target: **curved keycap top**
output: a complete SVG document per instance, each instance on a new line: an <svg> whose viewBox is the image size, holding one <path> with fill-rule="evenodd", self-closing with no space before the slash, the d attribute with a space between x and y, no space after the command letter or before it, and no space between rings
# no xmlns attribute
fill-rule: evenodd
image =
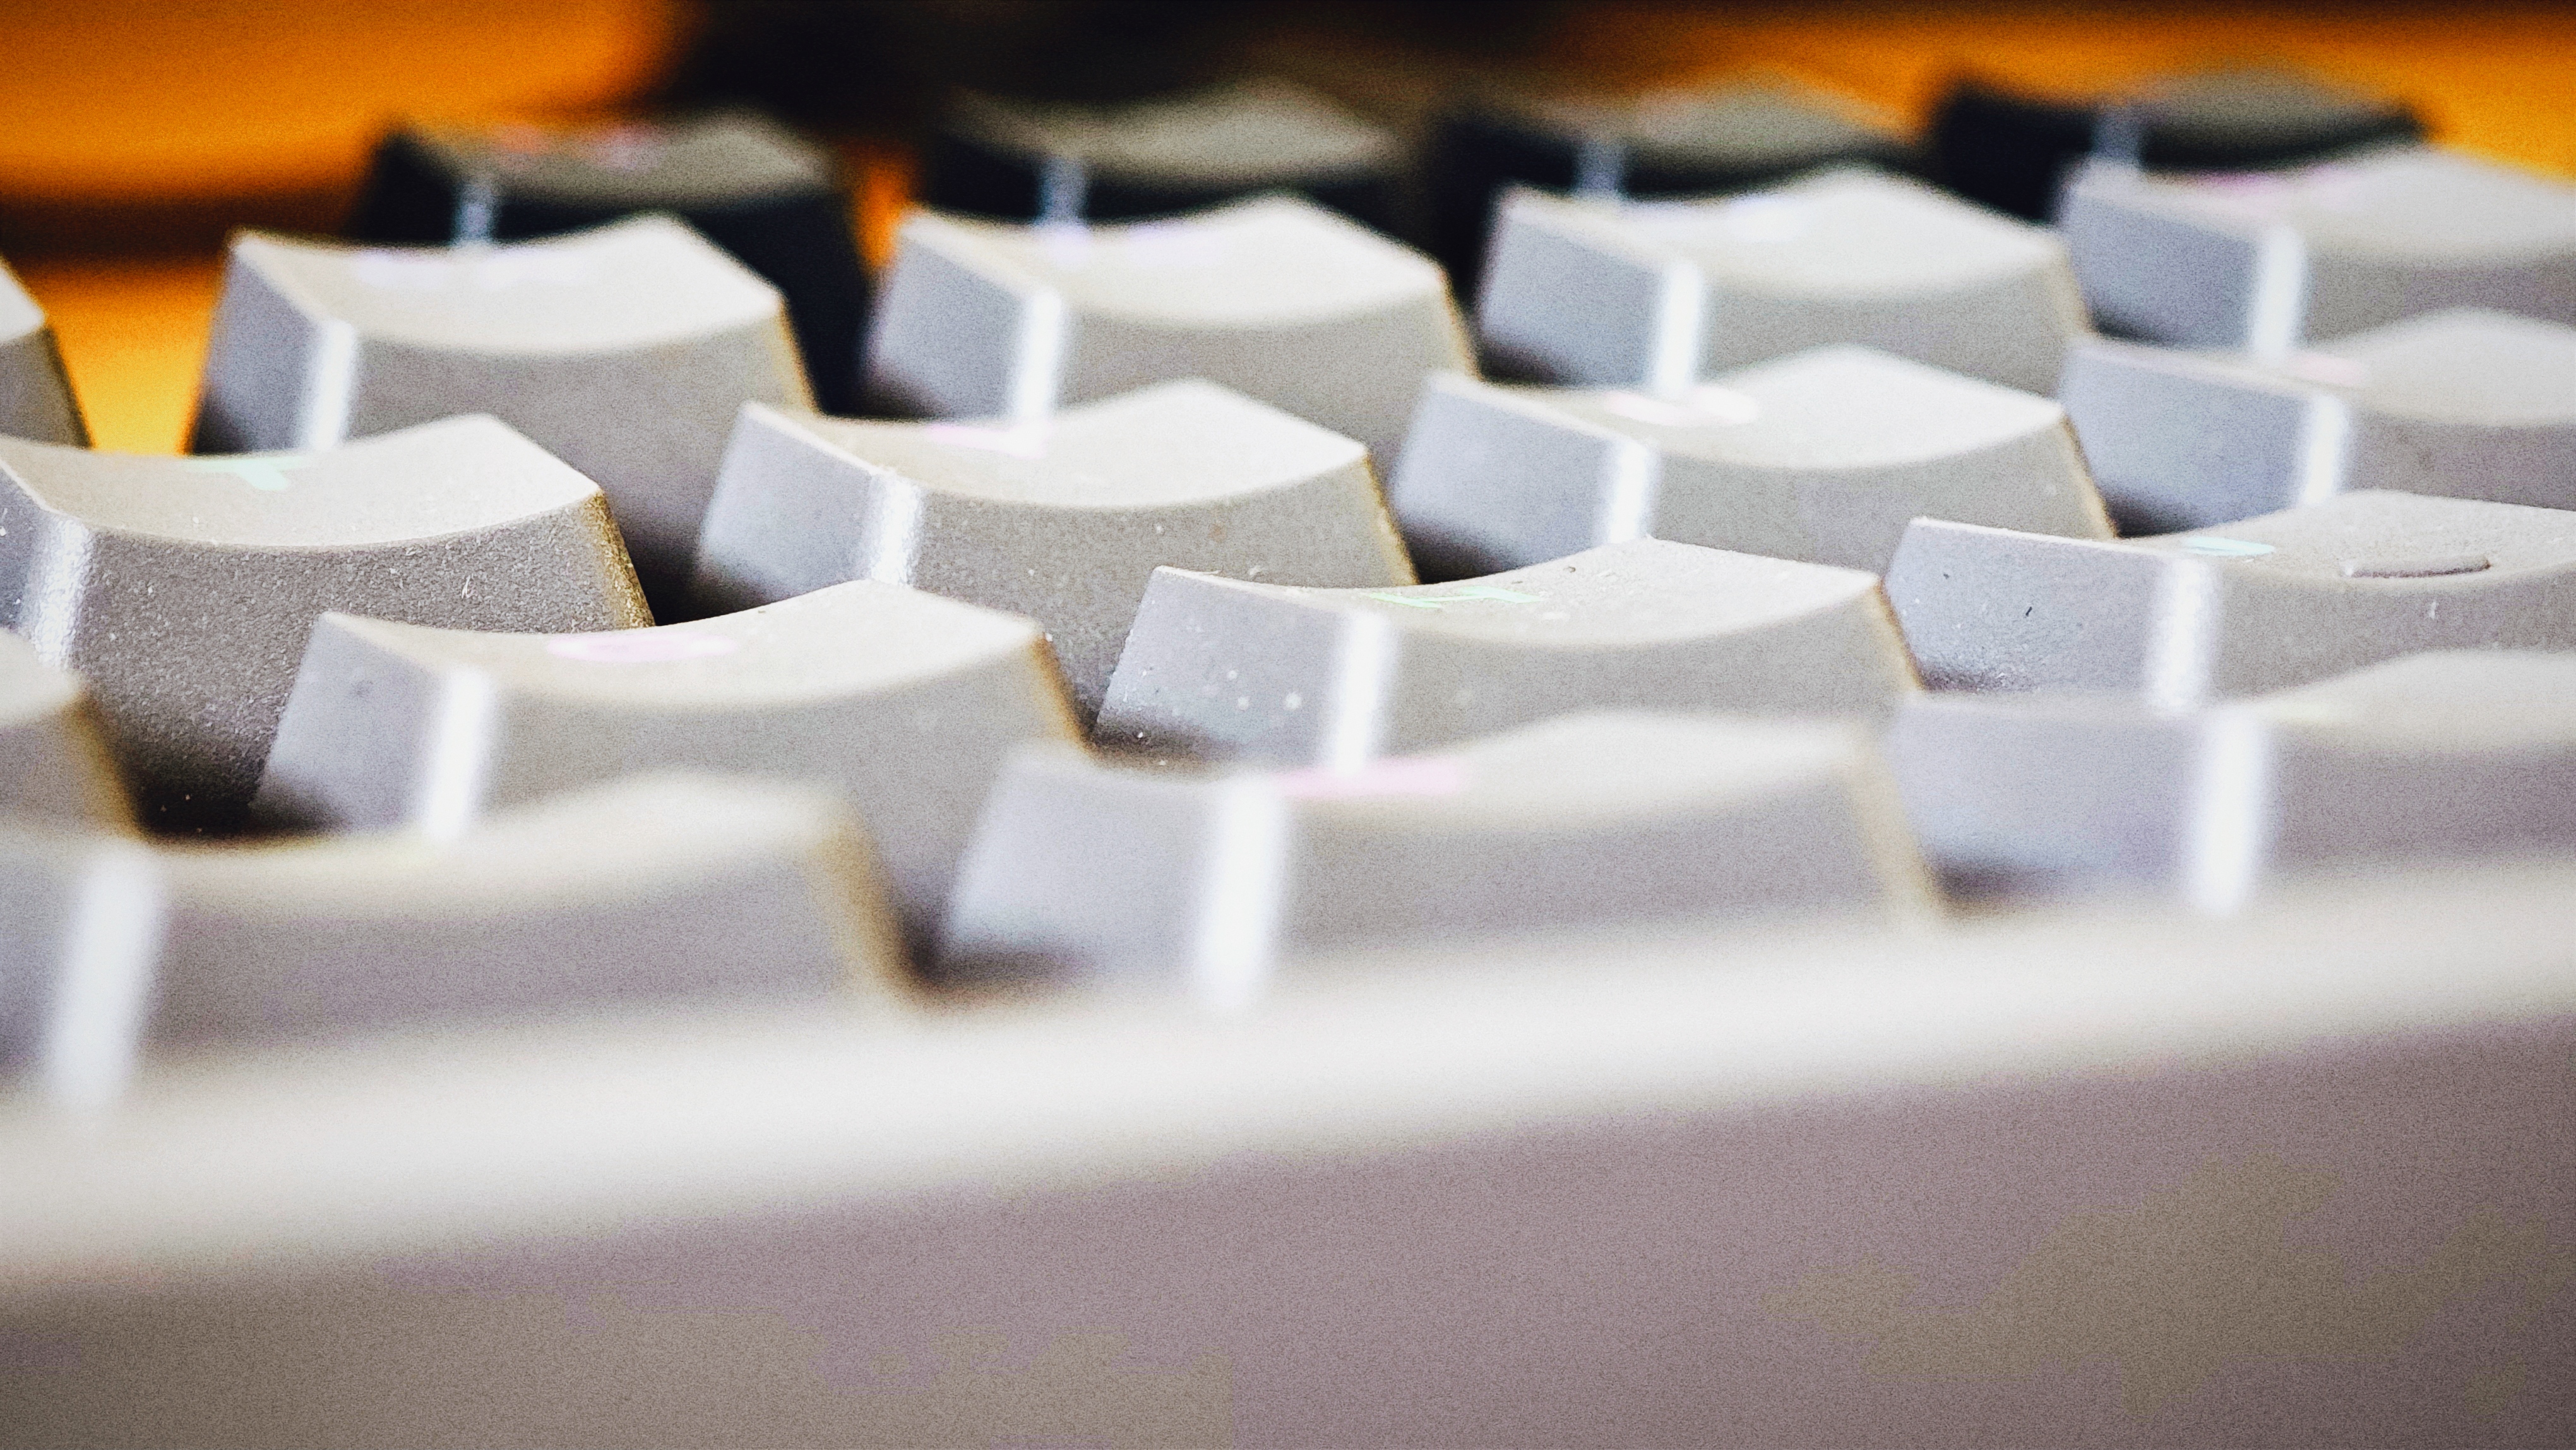
<svg viewBox="0 0 2576 1450"><path fill-rule="evenodd" d="M88 442L85 425L74 400L55 340L45 315L5 264L0 262L0 435L78 446Z"/></svg>
<svg viewBox="0 0 2576 1450"><path fill-rule="evenodd" d="M856 806L916 936L927 938L987 787L1009 750L1032 740L1074 738L1072 716L1035 624L892 584L857 580L722 618L652 629L557 635L478 633L326 614L316 623L254 802L255 818L274 824L337 828L409 825L444 834L463 830L489 812L630 773L678 768L773 778L837 791Z"/></svg>
<svg viewBox="0 0 2576 1450"><path fill-rule="evenodd" d="M2096 690L2139 693L2164 706L2283 688L2423 649L2576 649L2576 512L2390 492L2361 492L2226 525L2225 531L2108 542L2070 540L1926 519L1911 525L1887 576L1887 591L1927 682L1943 688Z"/></svg>
<svg viewBox="0 0 2576 1450"><path fill-rule="evenodd" d="M2419 137L2422 124L2404 103L2315 77L2259 67L2229 67L2147 81L2123 94L2107 96L2042 96L1973 79L1960 83L1942 100L1932 119L1928 143L1937 175L1948 188L1981 203L2036 222L2052 219L2065 181L2088 153L2101 149L2156 170L2243 170L2292 164L2375 142Z"/></svg>
<svg viewBox="0 0 2576 1450"><path fill-rule="evenodd" d="M952 105L924 161L921 200L941 210L1019 221L1120 220L1197 210L1266 191L1292 190L1374 227L1391 225L1403 152L1398 138L1298 84L1257 78L1173 96L1109 106L1060 105L969 94Z"/></svg>
<svg viewBox="0 0 2576 1450"><path fill-rule="evenodd" d="M846 808L825 794L770 783L662 775L626 781L509 813L452 842L403 833L360 834L292 844L151 850L92 837L37 836L0 822L0 903L24 895L41 909L0 921L0 1056L14 1037L51 1095L91 1106L114 1097L142 1053L313 1042L393 1031L719 1003L822 1002L853 993L891 1003L905 988L900 948L864 842Z"/></svg>
<svg viewBox="0 0 2576 1450"><path fill-rule="evenodd" d="M1747 76L1710 86L1669 88L1638 95L1541 94L1491 87L1453 103L1436 122L1425 168L1436 254L1471 293L1498 200L1514 184L1573 194L1649 197L1712 194L1773 182L1800 171L1838 162L1900 163L1907 149L1884 118L1844 96L1779 76Z"/></svg>
<svg viewBox="0 0 2576 1450"><path fill-rule="evenodd" d="M2444 308L2478 306L2576 325L2576 185L2441 150L2402 146L2374 150L2294 170L2189 177L2148 175L2114 164L2093 163L2071 185L2061 223L2086 300L2105 323L2142 338L2181 346L2243 348L2270 354Z"/></svg>
<svg viewBox="0 0 2576 1450"><path fill-rule="evenodd" d="M2413 655L2301 687L2178 713L2128 699L2056 695L1930 694L1908 704L1886 743L1926 853L1956 889L1972 894L2154 893L2210 910L2231 910L2277 879L2310 871L2451 861L2576 848L2576 655L2477 650Z"/></svg>
<svg viewBox="0 0 2576 1450"><path fill-rule="evenodd" d="M323 452L178 459L123 456L0 439L0 621L28 638L48 663L78 671L90 684L120 762L142 793L146 822L159 830L220 829L232 823L251 792L313 618L331 608L448 627L603 630L650 622L597 487L491 417L464 416Z"/></svg>
<svg viewBox="0 0 2576 1450"><path fill-rule="evenodd" d="M1126 768L1070 750L1030 750L1011 764L979 829L942 942L943 977L1068 977L1184 991L1215 1007L1239 1006L1258 996L1283 966L1308 953L1424 945L1552 928L1753 918L1775 913L1915 915L1927 905L1926 883L1886 778L1857 725L1773 724L1644 714L1584 713L1475 741L1442 755L1387 758L1354 769L1211 774Z"/></svg>
<svg viewBox="0 0 2576 1450"><path fill-rule="evenodd" d="M2048 232L1969 206L1913 181L1854 167L1731 198L1623 204L1520 193L1505 201L1477 314L1478 337L1499 361L1536 379L1572 385L1679 390L1712 372L1830 343L1858 343L2027 391L2052 390L2066 346L2087 328L2062 245Z"/></svg>
<svg viewBox="0 0 2576 1450"><path fill-rule="evenodd" d="M1622 539L1642 536L1874 571L1884 569L1911 518L1929 516L2084 537L2108 537L2109 526L2063 412L2053 401L1856 347L1822 348L1731 373L1670 398L1634 391L1506 387L1446 376L1427 384L1401 461L1389 485L1390 502L1424 571L1446 576L1525 566Z"/></svg>
<svg viewBox="0 0 2576 1450"><path fill-rule="evenodd" d="M1913 673L1873 576L1856 571L1640 539L1477 580L1392 590L1298 588L1167 569L1157 571L1111 681L1095 737L1123 749L1348 767L1382 754L1411 753L1584 708L1880 715L1914 687Z"/></svg>
<svg viewBox="0 0 2576 1450"><path fill-rule="evenodd" d="M1464 337L1441 272L1428 259L1306 202L1271 196L1170 220L1104 227L1008 226L919 213L904 226L869 350L870 393L885 408L912 416L1041 418L1052 409L1171 379L1204 377L1361 441L1380 459L1392 458L1415 393L1425 375L1468 367Z"/></svg>
<svg viewBox="0 0 2576 1450"><path fill-rule="evenodd" d="M379 147L348 230L354 240L382 244L521 240L593 227L641 212L669 211L780 289L816 394L826 408L852 407L865 301L864 279L852 232L850 199L830 153L759 116L722 114L667 122L555 127L417 124L395 131Z"/></svg>
<svg viewBox="0 0 2576 1450"><path fill-rule="evenodd" d="M865 423L746 408L709 520L698 563L699 596L712 607L748 607L857 577L898 582L1035 619L1044 628L1085 717L1096 707L1149 576L1161 564L1292 583L1391 586L1413 578L1358 444L1212 384L1189 380L1145 389L1035 423Z"/></svg>
<svg viewBox="0 0 2576 1450"><path fill-rule="evenodd" d="M2070 357L2062 395L2106 496L2123 518L2144 529L2211 526L2349 490L2379 488L2563 508L2576 506L2576 327L2482 310L2460 309L2435 313L2274 358L2204 354L2110 342L2087 342Z"/></svg>
<svg viewBox="0 0 2576 1450"><path fill-rule="evenodd" d="M130 824L130 811L99 731L96 715L77 676L45 663L23 638L0 630L0 816L48 819L75 824L115 827Z"/></svg>
<svg viewBox="0 0 2576 1450"><path fill-rule="evenodd" d="M492 413L598 483L605 492L648 591L667 612L676 603L732 417L744 401L804 404L808 398L773 288L675 221L647 216L556 240L452 249L374 249L245 235L235 240L207 363L194 446L206 450L318 448L460 413Z"/></svg>

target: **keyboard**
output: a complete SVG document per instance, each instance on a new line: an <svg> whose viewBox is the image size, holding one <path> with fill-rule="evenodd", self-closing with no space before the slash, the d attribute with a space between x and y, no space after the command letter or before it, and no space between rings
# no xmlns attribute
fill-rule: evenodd
<svg viewBox="0 0 2576 1450"><path fill-rule="evenodd" d="M2135 46L2099 75L1975 72L1913 102L1781 68L1641 84L1380 49L1341 65L1322 39L1230 78L1103 100L969 83L928 110L901 223L846 148L754 111L402 124L378 139L340 230L246 227L226 241L182 453L136 451L44 255L0 291L0 1444L1474 1445L2555 1444L2576 1424L2576 182L2460 146L2438 118L2477 90L2357 84L2366 67L2195 64Z"/></svg>

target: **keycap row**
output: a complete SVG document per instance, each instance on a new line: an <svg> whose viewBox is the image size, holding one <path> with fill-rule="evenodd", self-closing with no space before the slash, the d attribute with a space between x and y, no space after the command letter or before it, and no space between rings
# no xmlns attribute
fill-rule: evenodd
<svg viewBox="0 0 2576 1450"><path fill-rule="evenodd" d="M1933 873L1967 895L2144 892L2215 912L2238 908L2276 881L2324 871L2565 851L2576 846L2576 656L2487 652L2423 655L2252 701L2177 713L2084 696L1911 697L1878 751L1859 721L1754 721L1703 714L1582 713L1351 768L1213 769L1090 755L1047 732L964 765L912 744L940 781L834 761L855 750L901 754L925 722L859 714L728 749L688 746L696 762L832 785L646 774L526 802L446 831L364 832L276 845L153 848L89 821L0 812L0 1070L71 1104L112 1100L142 1054L184 1052L699 1001L813 1002L851 993L900 1013L926 980L953 988L1044 982L1185 995L1220 1009L1246 1007L1313 957L1575 929L1926 920L1938 912ZM904 942L905 887L885 888L877 864L924 845L906 835L940 812L973 818L936 931ZM502 735L523 786L599 732L518 713ZM621 731L631 769L672 748L604 706L576 726ZM941 803L910 818L878 808L908 790ZM418 660L471 642L396 637ZM471 749L476 732L440 711L450 748ZM574 783L602 773L579 761L555 776Z"/></svg>

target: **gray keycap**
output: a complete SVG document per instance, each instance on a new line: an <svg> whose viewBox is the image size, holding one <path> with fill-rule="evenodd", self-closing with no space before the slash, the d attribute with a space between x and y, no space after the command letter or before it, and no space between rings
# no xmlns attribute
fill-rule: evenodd
<svg viewBox="0 0 2576 1450"><path fill-rule="evenodd" d="M2576 649L2576 512L2387 492L2360 492L2232 524L2224 530L2110 542L2074 540L1930 520L1913 523L1887 575L1887 592L1927 682L1937 688L2135 691L2164 706L2288 687L2401 655L2437 648Z"/></svg>
<svg viewBox="0 0 2576 1450"><path fill-rule="evenodd" d="M698 560L699 599L712 608L768 603L854 577L888 580L1036 619L1044 628L1084 719L1094 713L1150 575L1159 564L1294 584L1394 586L1414 578L1358 444L1208 382L1184 381L1154 387L1031 423L871 424L747 407L727 459Z"/></svg>
<svg viewBox="0 0 2576 1450"><path fill-rule="evenodd" d="M1283 962L1312 952L1414 946L1583 925L1924 909L1927 882L1862 727L1607 713L1562 717L1441 754L1389 758L1357 769L1204 774L1118 768L1071 749L1031 750L1011 764L979 828L942 943L941 974L950 978L1076 977L1185 991L1216 1007L1252 1000Z"/></svg>
<svg viewBox="0 0 2576 1450"><path fill-rule="evenodd" d="M2283 352L2305 339L2335 337L2428 311L2482 306L2576 325L2576 186L2446 151L2397 146L2285 171L2191 175L2145 173L2117 163L2093 162L2077 175L2059 217L2087 301L2106 325L2145 339L2177 345Z"/></svg>
<svg viewBox="0 0 2576 1450"><path fill-rule="evenodd" d="M1641 539L1463 583L1380 590L1296 588L1171 569L1157 570L1110 684L1095 738L1123 749L1347 768L1381 754L1413 753L1589 708L1881 716L1914 687L1914 675L1875 577L1862 572Z"/></svg>
<svg viewBox="0 0 2576 1450"><path fill-rule="evenodd" d="M2356 489L2379 488L2563 508L2576 507L2576 328L2494 312L2460 308L2427 315L2268 360L2244 354L2212 355L2109 342L2083 344L2070 357L2061 394L2104 491L2121 516L2142 529L2181 529L2219 524Z"/></svg>
<svg viewBox="0 0 2576 1450"><path fill-rule="evenodd" d="M1420 383L1430 373L1469 367L1464 334L1440 270L1426 258L1302 200L1270 196L1171 220L1102 227L1005 225L917 213L903 228L870 335L868 385L878 405L908 416L1040 418L1057 406L1104 398L1164 380L1201 376L1365 443L1379 460L1392 458Z"/></svg>
<svg viewBox="0 0 2576 1450"><path fill-rule="evenodd" d="M63 1077L55 1095L77 1099L122 1082L134 1053L133 1023L163 931L158 866L150 849L127 836L19 814L0 815L0 1090L52 1071Z"/></svg>
<svg viewBox="0 0 2576 1450"><path fill-rule="evenodd" d="M378 249L246 234L235 239L207 360L194 446L202 451L321 448L458 413L489 413L510 424L602 486L655 606L670 614L677 602L732 420L745 400L808 406L810 400L776 291L747 269L668 217L643 217L563 238L495 247Z"/></svg>
<svg viewBox="0 0 2576 1450"><path fill-rule="evenodd" d="M1857 343L2035 393L2053 389L2066 347L2086 326L2063 246L2046 230L1985 211L1907 179L1846 167L1764 191L1720 199L1618 203L1515 192L1504 202L1476 315L1479 339L1500 366L1538 381L1677 393L1718 371L1826 344Z"/></svg>
<svg viewBox="0 0 2576 1450"><path fill-rule="evenodd" d="M124 850L99 842L41 855L51 873L23 871L29 839L0 827L0 893L33 892L52 905L50 928L0 927L0 946L30 950L0 965L38 986L16 1000L44 1003L33 1057L46 1092L74 1103L104 1103L119 1092L139 1053L312 1042L403 1028L521 1020L684 1003L818 1002L853 993L889 1006L907 990L895 924L855 817L828 793L774 783L686 776L645 776L523 808L446 843L403 832L345 835L296 844Z"/></svg>
<svg viewBox="0 0 2576 1450"><path fill-rule="evenodd" d="M27 637L45 662L83 674L97 701L122 768L139 793L146 823L160 830L222 829L234 823L250 795L314 617L332 609L445 627L533 630L613 629L650 623L598 488L523 437L490 418L465 416L326 451L186 459L130 457L0 439L0 623Z"/></svg>
<svg viewBox="0 0 2576 1450"><path fill-rule="evenodd" d="M2119 697L1932 694L1908 704L1886 745L1925 850L1957 890L2010 895L2123 892L2173 897L2206 910L2230 910L2286 874L2576 849L2576 655L2481 651L2425 653L2246 701L2172 713Z"/></svg>
<svg viewBox="0 0 2576 1450"><path fill-rule="evenodd" d="M988 786L1011 748L1036 739L1074 739L1072 715L1034 623L891 584L857 580L735 615L658 629L558 635L474 633L325 614L315 626L254 803L255 821L336 828L403 825L453 835L488 812L621 775L668 768L763 776L834 789L857 807L916 938L927 940Z"/></svg>
<svg viewBox="0 0 2576 1450"><path fill-rule="evenodd" d="M952 106L924 161L920 200L942 210L1019 220L1121 219L1185 211L1272 190L1294 190L1370 224L1385 225L1394 182L1406 158L1398 138L1299 85L1274 79L1247 79L1173 96L1109 106L1057 104L979 95L961 96Z"/></svg>
<svg viewBox="0 0 2576 1450"><path fill-rule="evenodd" d="M56 342L45 315L5 264L0 262L0 434L80 447L88 442L85 425L74 400Z"/></svg>
<svg viewBox="0 0 2576 1450"><path fill-rule="evenodd" d="M1875 571L1885 569L1910 518L1928 516L2084 537L2108 537L2109 525L2061 408L2053 401L1857 347L1821 348L1732 373L1669 398L1641 392L1509 387L1444 376L1427 384L1389 490L1390 502L1425 573L1447 576L1526 566L1593 546L1643 536Z"/></svg>
<svg viewBox="0 0 2576 1450"><path fill-rule="evenodd" d="M77 676L45 663L24 639L0 630L0 816L43 819L95 827L129 825L132 817L100 732L96 712Z"/></svg>

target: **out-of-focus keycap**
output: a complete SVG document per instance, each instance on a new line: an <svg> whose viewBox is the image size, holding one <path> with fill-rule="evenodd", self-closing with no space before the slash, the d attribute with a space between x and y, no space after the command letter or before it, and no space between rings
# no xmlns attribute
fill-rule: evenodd
<svg viewBox="0 0 2576 1450"><path fill-rule="evenodd" d="M1469 367L1463 331L1439 268L1423 256L1299 199L1271 196L1170 220L1104 227L1003 225L918 213L904 225L871 332L868 387L876 404L904 416L1041 418L1054 407L1111 396L1151 383L1196 376L1220 383L1362 442L1381 460L1393 458L1418 386L1429 373Z"/></svg>
<svg viewBox="0 0 2576 1450"><path fill-rule="evenodd" d="M96 714L77 676L45 663L23 638L0 630L0 816L43 819L94 826L118 826L130 823L130 812L99 731Z"/></svg>
<svg viewBox="0 0 2576 1450"><path fill-rule="evenodd" d="M2132 528L2173 530L2214 525L2355 489L2388 489L2563 508L2576 507L2576 328L2499 313L2462 309L2432 314L2269 359L2240 354L2213 355L2111 342L2087 342L2071 354L2061 394L2106 498Z"/></svg>
<svg viewBox="0 0 2576 1450"><path fill-rule="evenodd" d="M78 1100L122 1084L135 1054L133 1023L148 989L151 960L162 938L162 897L153 852L130 837L27 816L0 813L0 1090L51 1075L60 1080L46 1085L57 1096Z"/></svg>
<svg viewBox="0 0 2576 1450"><path fill-rule="evenodd" d="M831 154L770 121L746 114L723 114L672 122L583 127L408 125L381 143L347 230L354 241L390 244L520 240L586 229L642 212L670 212L774 285L783 297L815 395L827 410L854 407L867 291L853 236L851 198Z"/></svg>
<svg viewBox="0 0 2576 1450"><path fill-rule="evenodd" d="M931 208L1014 221L1124 220L1193 211L1268 191L1290 190L1376 228L1392 224L1404 155L1396 135L1291 82L1255 78L1170 97L1110 106L1060 105L970 94L952 105L924 160L920 197Z"/></svg>
<svg viewBox="0 0 2576 1450"><path fill-rule="evenodd" d="M915 937L927 940L988 787L1011 748L1039 739L1074 739L1072 715L1034 624L896 585L858 580L726 617L655 629L556 635L475 633L325 614L315 626L254 802L255 821L330 828L408 825L451 836L492 811L627 774L674 768L768 777L836 790L857 807Z"/></svg>
<svg viewBox="0 0 2576 1450"><path fill-rule="evenodd" d="M1539 381L1677 392L1718 371L1825 344L1858 343L2030 392L2053 390L2067 344L2086 330L2083 310L2062 244L2043 229L1984 211L1910 180L1864 169L1847 169L1728 199L1622 203L1517 192L1504 201L1476 315L1480 341L1500 367Z"/></svg>
<svg viewBox="0 0 2576 1450"><path fill-rule="evenodd" d="M1672 397L1633 391L1498 386L1451 375L1427 383L1388 496L1423 572L1444 577L1527 566L1599 545L1645 536L1811 562L1883 571L1912 517L1928 516L2083 537L2109 537L2110 528L2062 409L2054 401L1858 347L1822 348L1733 372Z"/></svg>
<svg viewBox="0 0 2576 1450"><path fill-rule="evenodd" d="M810 402L774 289L675 221L647 216L557 240L449 250L359 248L247 234L235 240L209 352L194 444L200 451L318 448L460 413L491 413L601 485L654 605L670 614L683 596L687 567L730 427L745 400L802 405Z"/></svg>
<svg viewBox="0 0 2576 1450"><path fill-rule="evenodd" d="M1882 716L1914 688L1914 673L1873 575L1649 539L1605 546L1546 564L1465 582L1394 589L1306 589L1170 569L1157 570L1111 681L1095 737L1120 749L1349 768L1381 754L1409 754L1586 708Z"/></svg>
<svg viewBox="0 0 2576 1450"><path fill-rule="evenodd" d="M2191 347L2238 348L2269 354L2444 308L2479 306L2576 325L2576 185L2441 150L2400 145L2285 171L2156 176L2121 163L2090 163L2070 185L2060 223L2086 300L2106 327L2148 340Z"/></svg>
<svg viewBox="0 0 2576 1450"><path fill-rule="evenodd" d="M1954 87L1935 113L1928 140L1937 176L1951 189L1986 205L2039 222L2053 217L2067 175L2089 154L2107 152L2153 169L2240 171L2293 164L2372 143L2417 138L2423 128L2411 109L2398 101L2309 76L2255 67L2238 67L2151 80L2125 96L2080 99L2046 98L1971 80Z"/></svg>
<svg viewBox="0 0 2576 1450"><path fill-rule="evenodd" d="M145 1052L314 1042L402 1028L507 1021L696 1003L817 1003L847 995L891 1006L906 989L901 946L864 838L847 808L828 793L759 781L649 775L523 808L448 842L409 833L355 834L296 844L151 850L135 842L0 823L0 1069L29 1071L46 1094L75 1106L113 1100Z"/></svg>
<svg viewBox="0 0 2576 1450"><path fill-rule="evenodd" d="M1035 619L1044 629L1084 719L1094 713L1153 569L1163 564L1288 584L1398 586L1414 578L1358 444L1208 382L1162 384L1035 422L899 424L835 420L757 407L745 409L709 519L698 564L699 598L711 608L748 608L858 577L897 582Z"/></svg>
<svg viewBox="0 0 2576 1450"><path fill-rule="evenodd" d="M79 447L88 441L85 426L72 394L56 342L45 315L5 264L0 262L0 434Z"/></svg>
<svg viewBox="0 0 2576 1450"><path fill-rule="evenodd" d="M1202 774L1120 768L1067 749L1028 752L1011 765L980 825L942 943L943 976L1070 977L1186 991L1220 1007L1253 999L1281 964L1308 952L1432 945L1457 939L1619 923L1923 910L1927 883L1880 765L1858 725L1776 724L1609 712L1558 719L1438 754L1387 758L1356 769Z"/></svg>
<svg viewBox="0 0 2576 1450"><path fill-rule="evenodd" d="M314 617L333 609L444 627L531 630L612 630L651 622L597 487L492 418L464 416L321 452L173 459L123 456L0 439L0 622L27 638L47 663L81 673L96 699L121 766L140 794L145 823L163 831L221 829L235 823L252 790Z"/></svg>
<svg viewBox="0 0 2576 1450"><path fill-rule="evenodd" d="M1932 520L1912 524L1886 577L1887 592L1927 682L1938 688L2131 691L2164 706L2285 688L2412 652L2466 648L2576 649L2576 512L2389 492L2359 492L2205 531L2115 542L2076 540Z"/></svg>
<svg viewBox="0 0 2576 1450"><path fill-rule="evenodd" d="M1553 96L1494 89L1463 98L1436 121L1424 172L1431 203L1434 252L1464 284L1478 275L1497 202L1514 185L1592 196L1660 197L1715 194L1771 183L1801 171L1840 161L1900 165L1908 151L1883 118L1841 96L1779 77L1756 77L1705 88L1675 88L1631 96Z"/></svg>
<svg viewBox="0 0 2576 1450"><path fill-rule="evenodd" d="M1886 742L1924 849L1954 888L1974 894L2022 895L2129 891L2177 897L2208 910L2233 909L2268 881L2299 871L2422 863L2576 848L2576 655L2484 651L2425 653L2246 701L2180 712L2156 710L2133 699L2060 695L1932 694L1908 703Z"/></svg>

